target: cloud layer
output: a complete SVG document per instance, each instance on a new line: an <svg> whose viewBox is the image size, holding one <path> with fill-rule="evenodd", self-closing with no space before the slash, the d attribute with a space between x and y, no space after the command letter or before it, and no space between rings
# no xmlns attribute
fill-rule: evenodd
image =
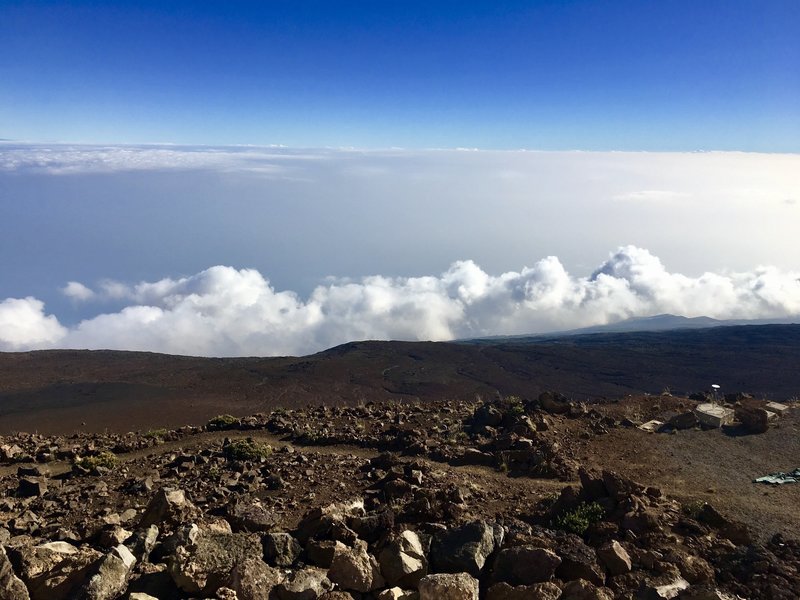
<svg viewBox="0 0 800 600"><path fill-rule="evenodd" d="M785 272L772 267L759 267L749 272L721 274L707 273L695 278L669 272L658 258L643 248L627 246L618 249L588 277L570 276L557 257L549 256L519 271L490 276L471 260L457 262L439 276L400 278L373 276L356 280L328 279L304 299L292 291L276 291L258 270L214 266L190 277L131 284L104 280L93 288L73 281L61 290L74 301L95 304L99 310L106 303L123 303L123 309L86 319L72 327L64 327L36 298L8 299L0 303L0 349L13 351L46 348L108 348L212 356L261 355L302 355L355 339L442 340L489 335L554 331L664 313L721 318L775 318L800 315L800 272Z"/></svg>

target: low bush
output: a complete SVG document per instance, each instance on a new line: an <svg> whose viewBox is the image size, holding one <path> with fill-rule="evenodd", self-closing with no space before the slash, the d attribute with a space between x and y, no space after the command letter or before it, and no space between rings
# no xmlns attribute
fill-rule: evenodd
<svg viewBox="0 0 800 600"><path fill-rule="evenodd" d="M239 419L229 414L221 414L209 420L206 427L210 430L220 430L229 429L239 424Z"/></svg>
<svg viewBox="0 0 800 600"><path fill-rule="evenodd" d="M512 415L517 416L521 416L525 414L525 406L523 400L517 396L513 395L507 397L503 399L502 404Z"/></svg>
<svg viewBox="0 0 800 600"><path fill-rule="evenodd" d="M109 469L113 469L116 465L118 461L117 456L113 453L109 451L103 451L94 455L89 455L75 458L73 464L80 469L86 471L95 471L99 468Z"/></svg>
<svg viewBox="0 0 800 600"><path fill-rule="evenodd" d="M273 449L267 444L257 442L250 438L231 441L233 442L223 447L223 451L226 457L230 460L237 460L258 461L269 456Z"/></svg>
<svg viewBox="0 0 800 600"><path fill-rule="evenodd" d="M583 502L571 511L567 511L560 515L554 520L553 524L555 528L582 536L591 524L601 520L605 512L602 506L596 502L589 503Z"/></svg>
<svg viewBox="0 0 800 600"><path fill-rule="evenodd" d="M704 507L706 503L701 500L693 500L681 504L683 514L695 520L697 520Z"/></svg>

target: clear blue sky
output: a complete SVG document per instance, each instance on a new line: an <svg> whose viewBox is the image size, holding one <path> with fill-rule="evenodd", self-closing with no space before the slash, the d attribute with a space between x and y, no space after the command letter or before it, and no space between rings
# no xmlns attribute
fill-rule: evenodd
<svg viewBox="0 0 800 600"><path fill-rule="evenodd" d="M800 151L800 2L768 0L481 2L449 1L230 1L44 2L0 0L0 139L122 143L167 142L194 144L284 144L293 146L456 147L563 149Z"/></svg>

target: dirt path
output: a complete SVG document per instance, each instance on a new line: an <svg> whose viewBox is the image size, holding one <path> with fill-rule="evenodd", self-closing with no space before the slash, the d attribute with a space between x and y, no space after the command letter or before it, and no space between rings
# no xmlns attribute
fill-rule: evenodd
<svg viewBox="0 0 800 600"><path fill-rule="evenodd" d="M283 440L281 436L260 430L240 431L231 430L227 431L210 431L199 433L179 440L167 441L157 445L128 452L117 454L118 460L124 463L131 462L139 458L154 457L178 451L193 451L229 439L251 438L260 442L278 447L287 446L307 452L311 451L323 454L350 454L364 458L369 458L379 455L377 451L356 446L331 445L327 446L302 446ZM48 463L39 463L29 462L0 466L0 477L15 474L19 466L37 466L51 476L56 476L71 470L71 463L67 461L55 461Z"/></svg>
<svg viewBox="0 0 800 600"><path fill-rule="evenodd" d="M122 463L131 463L142 458L162 456L174 452L192 452L229 439L251 438L257 441L276 447L290 447L296 451L308 454L337 455L351 455L364 459L369 459L377 456L381 453L374 449L351 445L301 445L287 441L281 436L260 430L239 431L235 430L203 432L179 440L167 441L155 446L118 454L117 458ZM454 466L417 456L415 459L436 469L454 471L474 478L485 485L516 488L520 493L538 495L556 493L568 483L550 479L512 478L490 467L471 465ZM49 463L19 463L0 467L0 478L15 474L20 466L37 466L53 477L69 472L72 467L69 461L57 461Z"/></svg>

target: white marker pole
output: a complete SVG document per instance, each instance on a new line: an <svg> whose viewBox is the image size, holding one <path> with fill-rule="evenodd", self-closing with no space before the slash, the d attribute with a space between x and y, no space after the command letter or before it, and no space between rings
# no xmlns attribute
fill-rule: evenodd
<svg viewBox="0 0 800 600"><path fill-rule="evenodd" d="M716 384L712 384L711 387L713 388L714 392L714 403L718 405L718 392L720 389L720 385Z"/></svg>

